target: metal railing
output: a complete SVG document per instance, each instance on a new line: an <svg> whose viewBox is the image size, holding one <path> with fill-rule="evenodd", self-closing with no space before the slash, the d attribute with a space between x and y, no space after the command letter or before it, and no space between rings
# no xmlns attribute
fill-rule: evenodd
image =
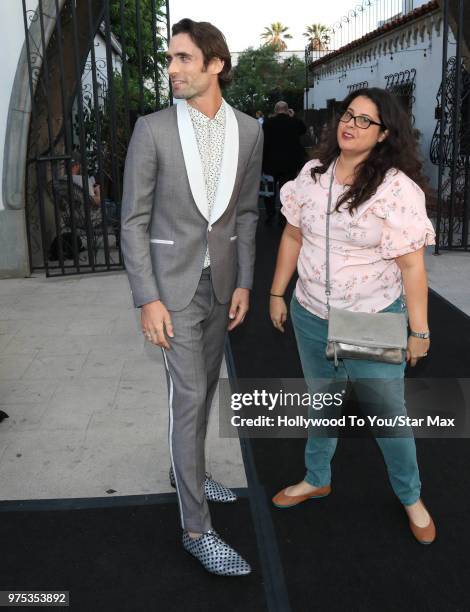
<svg viewBox="0 0 470 612"><path fill-rule="evenodd" d="M339 49L377 29L407 14L413 10L413 0L363 0L355 5L348 13L342 16L329 27L320 40L310 41L306 48L306 55L308 63L314 62L328 54Z"/></svg>

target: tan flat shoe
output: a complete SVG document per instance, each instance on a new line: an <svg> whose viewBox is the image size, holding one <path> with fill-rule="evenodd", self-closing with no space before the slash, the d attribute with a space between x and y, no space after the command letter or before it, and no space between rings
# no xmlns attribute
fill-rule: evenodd
<svg viewBox="0 0 470 612"><path fill-rule="evenodd" d="M409 524L411 531L418 542L426 545L430 544L435 540L436 536L436 530L435 525L431 516L428 511L430 518L429 524L424 527L419 527L409 519Z"/></svg>
<svg viewBox="0 0 470 612"><path fill-rule="evenodd" d="M330 494L331 490L331 485L326 485L328 486L321 487L312 493L307 494L298 496L290 496L285 493L287 487L275 495L272 499L274 505L279 508L290 508L310 499L323 498Z"/></svg>

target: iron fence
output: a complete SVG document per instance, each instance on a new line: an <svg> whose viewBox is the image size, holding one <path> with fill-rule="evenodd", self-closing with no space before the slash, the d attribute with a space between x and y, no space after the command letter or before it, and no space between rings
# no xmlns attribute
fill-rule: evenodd
<svg viewBox="0 0 470 612"><path fill-rule="evenodd" d="M436 128L432 139L430 153L431 161L438 166L438 187L436 213L436 255L441 249L469 251L470 178L470 76L468 68L468 59L464 52L464 0L457 0L452 4L456 11L453 15L455 44L449 44L450 30L450 1L443 1L443 37L442 80L437 95L436 118ZM449 56L449 49L455 49L455 55Z"/></svg>
<svg viewBox="0 0 470 612"><path fill-rule="evenodd" d="M22 0L30 91L32 102L26 178L26 211L31 270L44 270L47 276L95 272L122 268L123 264L120 248L120 208L124 159L132 128L138 116L160 109L171 101L169 87L163 67L169 24L168 3L163 0L39 0L37 10L30 11Z"/></svg>

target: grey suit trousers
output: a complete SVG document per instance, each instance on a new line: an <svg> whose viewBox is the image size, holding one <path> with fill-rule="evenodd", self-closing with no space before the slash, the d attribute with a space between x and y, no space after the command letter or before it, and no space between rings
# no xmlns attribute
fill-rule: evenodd
<svg viewBox="0 0 470 612"><path fill-rule="evenodd" d="M179 311L170 311L174 329L174 338L170 340L171 350L163 350L167 376L169 403L169 442L170 456L174 472L182 527L192 532L204 532L211 529L210 513L204 493L205 465L205 442L207 426L211 405L218 381L223 353L230 303L220 304L216 299L212 285L209 267L203 271L195 295L187 307Z"/></svg>

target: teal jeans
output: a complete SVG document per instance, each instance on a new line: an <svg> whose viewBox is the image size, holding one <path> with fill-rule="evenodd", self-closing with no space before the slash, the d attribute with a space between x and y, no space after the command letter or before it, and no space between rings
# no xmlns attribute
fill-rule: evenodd
<svg viewBox="0 0 470 612"><path fill-rule="evenodd" d="M319 382L324 385L323 390L344 388L347 381L352 383L363 413L385 417L406 414L404 394L404 377L405 363L399 365L363 360L343 359L336 368L334 362L326 359L325 353L328 322L314 315L301 306L294 295L291 302L290 312L293 324L303 371L307 386L311 394L319 391ZM410 429L401 432L400 437L375 437L384 458L391 486L403 505L411 505L419 499L421 486L417 462L415 441ZM324 436L317 430L310 428L305 451L306 476L304 480L313 486L320 487L330 484L331 478L331 462L337 446L337 438ZM401 312L406 308L401 297L382 312ZM339 416L330 412L315 416Z"/></svg>

